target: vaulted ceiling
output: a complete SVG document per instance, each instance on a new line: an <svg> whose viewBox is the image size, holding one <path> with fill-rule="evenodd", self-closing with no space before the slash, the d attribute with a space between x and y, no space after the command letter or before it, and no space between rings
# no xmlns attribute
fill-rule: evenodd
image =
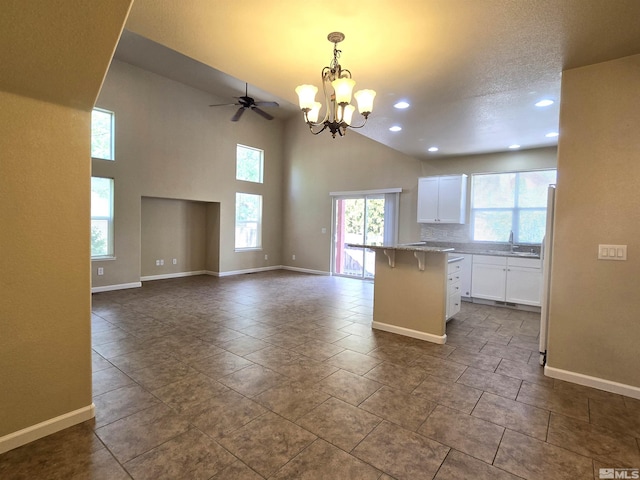
<svg viewBox="0 0 640 480"><path fill-rule="evenodd" d="M636 0L401 0L394 2L379 0L344 0L340 2L321 2L245 0L224 1L198 0L135 0L118 52L119 58L222 96L241 95L246 81L259 100L276 100L284 104L280 116L297 111L294 88L301 83L320 84L320 70L331 61L333 45L326 39L328 33L341 30L347 37L340 45L342 67L350 69L359 88L372 88L378 92L372 117L359 133L417 158L501 151L516 143L527 149L557 144L557 139L544 136L558 129L561 71L640 53L640 2ZM534 103L544 98L556 101L549 107L534 107ZM392 106L401 99L412 105L400 111ZM388 131L394 124L403 128L399 133ZM439 152L427 152L430 146L438 146Z"/></svg>

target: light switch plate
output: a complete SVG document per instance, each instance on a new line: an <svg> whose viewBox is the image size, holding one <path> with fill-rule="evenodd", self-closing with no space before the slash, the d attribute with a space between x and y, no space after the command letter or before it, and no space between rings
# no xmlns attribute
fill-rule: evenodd
<svg viewBox="0 0 640 480"><path fill-rule="evenodd" d="M627 261L627 245L618 245L600 244L598 247L598 259L604 260Z"/></svg>

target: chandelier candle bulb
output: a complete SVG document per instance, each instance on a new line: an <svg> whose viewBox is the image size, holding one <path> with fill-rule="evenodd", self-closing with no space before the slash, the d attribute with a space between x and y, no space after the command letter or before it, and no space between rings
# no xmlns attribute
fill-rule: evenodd
<svg viewBox="0 0 640 480"><path fill-rule="evenodd" d="M352 119L353 114L355 110L355 107L351 105L347 105L344 107L343 116L343 122L349 126L351 125Z"/></svg>
<svg viewBox="0 0 640 480"><path fill-rule="evenodd" d="M299 85L295 90L299 97L299 105L302 110L309 109L313 109L315 103L315 96L318 90L318 88L313 85Z"/></svg>
<svg viewBox="0 0 640 480"><path fill-rule="evenodd" d="M373 102L376 95L375 91L368 89L360 90L355 93L354 96L357 102L359 111L362 115L366 117L373 109Z"/></svg>
<svg viewBox="0 0 640 480"><path fill-rule="evenodd" d="M303 113L304 120L313 135L317 135L327 129L331 132L333 138L337 135L344 136L348 128L362 128L366 123L369 115L373 109L373 101L377 92L370 90L361 90L353 94L353 89L356 83L353 79L350 71L341 67L338 60L341 52L336 46L346 37L340 32L333 32L328 35L328 40L334 44L333 59L329 66L323 68L321 73L325 112L323 118L319 120L319 112L323 105L315 100L315 95L319 89L312 85L300 85L295 90L298 95L300 108ZM351 103L352 96L355 96L360 114L365 118L362 124L356 126L352 124L353 115L355 108ZM314 131L314 127L319 128Z"/></svg>
<svg viewBox="0 0 640 480"><path fill-rule="evenodd" d="M310 111L307 112L306 117L308 122L310 122L314 123L318 121L320 109L321 109L322 105L320 102L314 102L312 107Z"/></svg>
<svg viewBox="0 0 640 480"><path fill-rule="evenodd" d="M330 83L334 89L336 102L340 105L347 104L351 103L352 92L356 82L349 78L339 78Z"/></svg>

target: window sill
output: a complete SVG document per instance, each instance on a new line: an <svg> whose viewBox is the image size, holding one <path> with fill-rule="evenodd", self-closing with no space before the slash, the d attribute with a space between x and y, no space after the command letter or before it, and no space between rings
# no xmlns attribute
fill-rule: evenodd
<svg viewBox="0 0 640 480"><path fill-rule="evenodd" d="M92 262L97 261L110 261L115 260L118 258L114 256L95 256L97 257L92 257L91 260Z"/></svg>
<svg viewBox="0 0 640 480"><path fill-rule="evenodd" d="M236 253L247 252L252 252L261 251L263 250L262 247L256 247L254 248L237 248L234 250Z"/></svg>

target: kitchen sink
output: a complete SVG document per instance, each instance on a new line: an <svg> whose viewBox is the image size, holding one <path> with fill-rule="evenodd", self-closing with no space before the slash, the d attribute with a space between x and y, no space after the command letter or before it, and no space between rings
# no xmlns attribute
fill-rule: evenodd
<svg viewBox="0 0 640 480"><path fill-rule="evenodd" d="M533 252L527 252L517 251L511 252L507 250L488 250L480 253L503 255L508 256L527 257L538 258L541 256L537 253Z"/></svg>

